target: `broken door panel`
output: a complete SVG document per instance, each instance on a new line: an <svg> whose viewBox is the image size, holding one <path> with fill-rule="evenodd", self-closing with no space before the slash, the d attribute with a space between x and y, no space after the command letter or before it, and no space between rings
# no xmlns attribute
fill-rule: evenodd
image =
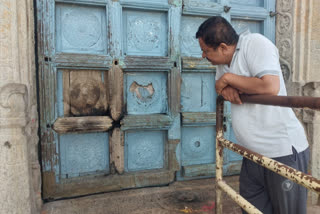
<svg viewBox="0 0 320 214"><path fill-rule="evenodd" d="M155 169L161 169L165 168L166 152L167 143L165 131L137 131L131 130L125 132L125 169L127 172L132 171L141 171Z"/></svg>
<svg viewBox="0 0 320 214"><path fill-rule="evenodd" d="M106 6L93 6L77 4L63 3L57 3L55 16L56 22L56 52L73 53L82 53L107 54L107 31Z"/></svg>
<svg viewBox="0 0 320 214"><path fill-rule="evenodd" d="M151 11L136 10L128 9L123 10L123 37L124 51L123 51L125 55L150 56L168 56L168 29L167 12Z"/></svg>
<svg viewBox="0 0 320 214"><path fill-rule="evenodd" d="M127 114L148 114L163 113L167 113L168 108L167 89L167 73L159 72L160 73L135 72L135 73L129 71L126 75L126 84L125 88L126 92L126 100Z"/></svg>
<svg viewBox="0 0 320 214"><path fill-rule="evenodd" d="M64 134L59 136L60 151L61 151L60 155L61 173L61 178L66 178L77 177L90 174L95 174L99 173L108 174L109 172L109 140L108 133L89 133L87 134Z"/></svg>

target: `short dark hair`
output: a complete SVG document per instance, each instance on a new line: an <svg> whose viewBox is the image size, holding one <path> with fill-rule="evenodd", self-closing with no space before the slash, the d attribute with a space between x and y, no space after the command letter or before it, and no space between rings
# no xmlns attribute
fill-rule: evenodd
<svg viewBox="0 0 320 214"><path fill-rule="evenodd" d="M205 44L215 49L222 43L224 43L228 45L232 45L237 44L238 40L239 40L239 36L231 25L227 20L220 16L214 16L210 18L209 18L200 25L196 34L196 38L202 38Z"/></svg>

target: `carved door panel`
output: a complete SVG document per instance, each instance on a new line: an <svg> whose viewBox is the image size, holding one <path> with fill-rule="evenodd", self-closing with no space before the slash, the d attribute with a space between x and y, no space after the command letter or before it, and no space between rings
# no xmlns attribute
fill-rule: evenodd
<svg viewBox="0 0 320 214"><path fill-rule="evenodd" d="M245 4L216 0L197 1L139 0L37 0L40 106L43 191L45 199L69 197L121 189L168 184L173 181L176 175L178 179L190 179L214 175L215 151L215 103L216 95L214 91L215 67L200 59L201 53L194 35L200 23L213 14L221 14L231 21L240 30L245 26L268 35L269 29L264 27L273 21L267 17L266 3L261 4L257 1L243 1ZM227 174L236 173L239 157L227 152L225 159ZM248 7L259 11L251 18L247 15L243 16ZM226 115L227 136L232 136L228 111ZM236 12L232 16L233 6Z"/></svg>

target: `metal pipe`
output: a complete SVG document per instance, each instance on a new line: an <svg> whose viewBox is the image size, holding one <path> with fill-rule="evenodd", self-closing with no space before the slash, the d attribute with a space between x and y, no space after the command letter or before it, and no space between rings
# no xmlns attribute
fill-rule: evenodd
<svg viewBox="0 0 320 214"><path fill-rule="evenodd" d="M320 194L320 180L317 179L313 177L286 165L272 159L256 153L237 144L232 143L232 142L225 139L220 135L216 137L218 140L222 145L248 159L253 161L258 164L268 169L301 185L319 194Z"/></svg>
<svg viewBox="0 0 320 214"><path fill-rule="evenodd" d="M223 127L224 107L224 101L223 97L219 96L217 99L216 118L216 136L222 136L223 138ZM223 170L223 147L219 142L217 137L216 139L216 183L217 183L222 180ZM222 190L218 188L216 188L216 214L222 214Z"/></svg>
<svg viewBox="0 0 320 214"><path fill-rule="evenodd" d="M298 108L311 109L320 111L320 98L318 97L295 96L281 96L261 95L247 95L243 94L239 96L241 97L240 98L243 103L250 103L266 105L270 105L286 107Z"/></svg>
<svg viewBox="0 0 320 214"><path fill-rule="evenodd" d="M235 191L228 185L223 181L222 180L217 182L217 185L225 192L243 209L248 213L251 214L264 214L256 208L249 202L245 199L239 194Z"/></svg>

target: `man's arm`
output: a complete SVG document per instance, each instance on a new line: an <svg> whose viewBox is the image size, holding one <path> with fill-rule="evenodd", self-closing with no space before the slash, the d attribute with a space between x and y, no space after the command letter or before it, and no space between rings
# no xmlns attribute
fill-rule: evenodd
<svg viewBox="0 0 320 214"><path fill-rule="evenodd" d="M260 77L262 78L240 76L235 74L229 73L225 73L220 79L216 81L216 90L218 94L222 94L223 89L227 87L228 86L230 86L246 94L256 94L273 95L277 95L280 89L280 81L279 76L273 75L267 75Z"/></svg>

